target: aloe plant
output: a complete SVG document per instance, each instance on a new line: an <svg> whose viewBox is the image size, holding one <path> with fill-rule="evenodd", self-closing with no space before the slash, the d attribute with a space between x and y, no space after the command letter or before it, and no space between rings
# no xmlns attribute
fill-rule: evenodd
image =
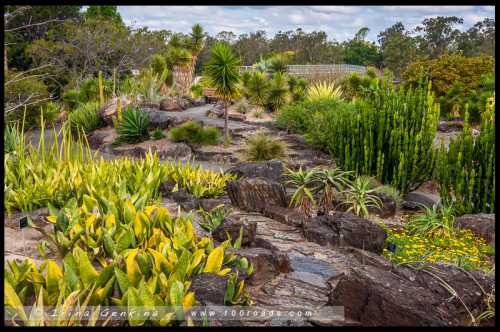
<svg viewBox="0 0 500 332"><path fill-rule="evenodd" d="M316 202L314 198L314 182L315 170L304 171L301 167L298 171L294 171L286 168L286 177L288 178L285 183L295 189L290 201L289 205L298 208L308 215L311 215L313 209L316 208Z"/></svg>
<svg viewBox="0 0 500 332"><path fill-rule="evenodd" d="M347 190L343 191L344 197L342 204L343 205L347 206L347 212L352 212L357 215L361 217L365 218L369 216L368 208L373 207L381 209L382 205L381 199L372 193L376 190L374 189L369 189L373 187L372 186L368 177L357 177L352 184L347 184Z"/></svg>

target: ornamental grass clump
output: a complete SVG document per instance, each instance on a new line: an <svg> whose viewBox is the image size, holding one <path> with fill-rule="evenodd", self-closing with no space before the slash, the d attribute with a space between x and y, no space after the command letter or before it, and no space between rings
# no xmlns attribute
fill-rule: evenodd
<svg viewBox="0 0 500 332"><path fill-rule="evenodd" d="M262 132L254 135L248 138L245 148L246 159L250 161L265 161L275 159L285 159L285 144L281 140L277 138L273 138Z"/></svg>

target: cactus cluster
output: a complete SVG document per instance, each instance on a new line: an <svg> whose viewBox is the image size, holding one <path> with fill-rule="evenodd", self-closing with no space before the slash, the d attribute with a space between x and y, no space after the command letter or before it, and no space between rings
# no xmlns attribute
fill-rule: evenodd
<svg viewBox="0 0 500 332"><path fill-rule="evenodd" d="M443 145L438 151L438 157L437 178L440 185L440 194L444 201L453 202L459 213L476 213L481 212L494 213L495 207L495 133L494 100L482 114L482 119L479 136L475 137L469 124L468 113L466 112L463 131L459 137L451 142L447 150Z"/></svg>
<svg viewBox="0 0 500 332"><path fill-rule="evenodd" d="M336 157L338 165L344 169L354 171L359 174L375 175L381 182L391 184L403 193L414 189L423 182L431 178L435 165L435 155L433 147L433 143L439 119L439 104L435 102L434 97L430 90L430 83L427 89L423 88L403 90L395 90L389 87L382 87L369 99L358 100L351 104L344 107L329 108L314 113L311 127L307 135L310 142Z"/></svg>

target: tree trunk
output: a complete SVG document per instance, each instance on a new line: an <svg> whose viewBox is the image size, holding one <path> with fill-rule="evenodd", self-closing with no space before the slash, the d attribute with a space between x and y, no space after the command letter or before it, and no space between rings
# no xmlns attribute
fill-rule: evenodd
<svg viewBox="0 0 500 332"><path fill-rule="evenodd" d="M229 138L228 125L228 109L227 100L224 101L225 113L224 130L225 134L225 138L226 142L227 142Z"/></svg>
<svg viewBox="0 0 500 332"><path fill-rule="evenodd" d="M4 48L4 72L7 73L8 69L8 63L7 52L7 48Z"/></svg>

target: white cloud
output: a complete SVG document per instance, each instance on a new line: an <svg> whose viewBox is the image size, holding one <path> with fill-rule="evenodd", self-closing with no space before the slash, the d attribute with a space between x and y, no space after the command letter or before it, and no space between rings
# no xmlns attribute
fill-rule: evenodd
<svg viewBox="0 0 500 332"><path fill-rule="evenodd" d="M127 25L135 22L134 27L146 26L153 30L164 29L180 32L188 33L193 24L200 23L209 34L214 35L222 30L231 31L236 34L252 32L263 29L269 37L280 31L294 30L300 27L305 31L321 30L326 32L330 40L334 39L341 41L352 37L363 25L371 29L367 37L371 41L376 41L378 33L384 30L398 21L402 22L407 28L412 29L426 17L447 16L456 16L464 18L464 24L462 29L466 29L478 21L488 17L495 18L494 6L118 6L119 11Z"/></svg>

